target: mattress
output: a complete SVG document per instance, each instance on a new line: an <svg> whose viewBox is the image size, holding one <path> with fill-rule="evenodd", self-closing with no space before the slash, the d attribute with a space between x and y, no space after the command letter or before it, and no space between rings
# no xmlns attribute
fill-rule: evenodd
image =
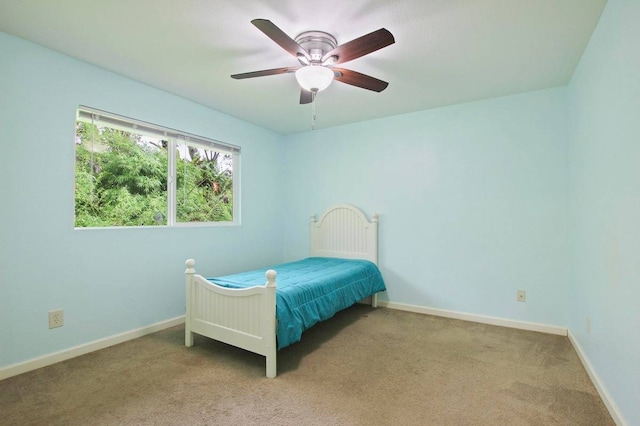
<svg viewBox="0 0 640 426"><path fill-rule="evenodd" d="M317 323L332 317L336 313L367 297L386 289L383 279L377 266L371 261L335 258L314 257L286 263L252 271L219 277L206 278L217 285L229 288L243 288L266 284L265 273L270 269L277 271L276 314L278 321L277 332L278 350L300 340L303 332Z"/></svg>

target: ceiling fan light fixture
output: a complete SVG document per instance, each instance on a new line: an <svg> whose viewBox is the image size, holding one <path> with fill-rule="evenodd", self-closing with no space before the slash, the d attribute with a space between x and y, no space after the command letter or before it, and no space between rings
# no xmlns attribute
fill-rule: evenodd
<svg viewBox="0 0 640 426"><path fill-rule="evenodd" d="M334 72L330 68L320 65L310 65L299 68L295 73L296 78L300 86L305 90L313 92L321 91L327 88L333 80L334 76Z"/></svg>

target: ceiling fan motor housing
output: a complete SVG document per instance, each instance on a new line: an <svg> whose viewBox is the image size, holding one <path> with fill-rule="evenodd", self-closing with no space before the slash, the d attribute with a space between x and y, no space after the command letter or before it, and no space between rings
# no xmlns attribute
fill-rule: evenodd
<svg viewBox="0 0 640 426"><path fill-rule="evenodd" d="M299 44L304 49L310 54L310 63L320 63L324 55L337 47L337 41L332 35L321 31L307 31L300 34L295 38L295 42Z"/></svg>

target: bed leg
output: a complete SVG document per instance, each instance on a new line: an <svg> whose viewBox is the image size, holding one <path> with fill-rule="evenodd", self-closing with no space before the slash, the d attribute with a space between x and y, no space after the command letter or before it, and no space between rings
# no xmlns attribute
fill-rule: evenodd
<svg viewBox="0 0 640 426"><path fill-rule="evenodd" d="M377 298L378 294L376 293L371 296L371 305L373 308L377 308L378 306Z"/></svg>
<svg viewBox="0 0 640 426"><path fill-rule="evenodd" d="M193 332L185 331L185 346L190 347L192 347L194 344L194 334Z"/></svg>
<svg viewBox="0 0 640 426"><path fill-rule="evenodd" d="M275 378L277 373L277 364L276 359L277 359L275 354L271 355L267 355L266 358L266 374L267 378Z"/></svg>

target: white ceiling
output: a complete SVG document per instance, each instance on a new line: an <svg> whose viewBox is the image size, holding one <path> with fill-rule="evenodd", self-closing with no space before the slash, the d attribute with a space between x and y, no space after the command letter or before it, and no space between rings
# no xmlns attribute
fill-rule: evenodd
<svg viewBox="0 0 640 426"><path fill-rule="evenodd" d="M377 93L336 82L318 95L316 102L316 129L447 105L563 85L568 83L607 0L235 0L0 0L0 30L175 94L228 114L283 134L309 130L311 125L311 105L299 106L299 90L293 73L242 80L231 80L230 74L273 68L295 66L299 63L249 22L255 18L269 19L292 38L304 31L319 30L331 33L341 44L383 27L395 35L395 44L340 66L390 82L385 92Z"/></svg>

